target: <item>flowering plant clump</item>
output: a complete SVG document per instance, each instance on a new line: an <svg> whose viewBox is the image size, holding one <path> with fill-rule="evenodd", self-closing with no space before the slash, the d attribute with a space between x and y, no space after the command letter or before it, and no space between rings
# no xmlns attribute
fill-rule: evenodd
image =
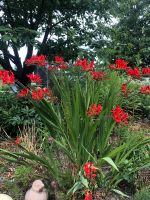
<svg viewBox="0 0 150 200"><path fill-rule="evenodd" d="M91 73L94 80L102 80L107 78L107 75L103 72L92 71Z"/></svg>
<svg viewBox="0 0 150 200"><path fill-rule="evenodd" d="M125 60L121 59L117 59L115 62L115 64L111 64L109 67L109 68L117 70L127 70L128 68L127 64L128 66L128 64Z"/></svg>
<svg viewBox="0 0 150 200"><path fill-rule="evenodd" d="M85 192L85 196L84 200L92 200L93 199L92 196L92 192L91 191L87 191Z"/></svg>
<svg viewBox="0 0 150 200"><path fill-rule="evenodd" d="M89 179L95 178L96 176L96 172L97 170L93 163L89 162L85 163L87 164L84 164L83 170L84 168L84 175Z"/></svg>
<svg viewBox="0 0 150 200"><path fill-rule="evenodd" d="M54 62L58 64L60 64L64 63L64 58L60 56L55 56L54 58Z"/></svg>
<svg viewBox="0 0 150 200"><path fill-rule="evenodd" d="M30 73L32 74L27 74L27 76L30 80L32 83L42 83L42 80L40 76L41 75L35 74Z"/></svg>
<svg viewBox="0 0 150 200"><path fill-rule="evenodd" d="M25 64L29 66L31 65L35 65L40 67L41 66L45 66L46 64L46 57L43 55L38 56L34 55L33 56L25 61Z"/></svg>
<svg viewBox="0 0 150 200"><path fill-rule="evenodd" d="M64 60L64 58L60 56L55 56L54 58L54 62L55 66L49 66L48 69L50 71L52 71L60 69L64 70L68 70L68 66Z"/></svg>
<svg viewBox="0 0 150 200"><path fill-rule="evenodd" d="M146 94L150 95L150 85L146 85L148 86L141 86L140 91L142 94Z"/></svg>
<svg viewBox="0 0 150 200"><path fill-rule="evenodd" d="M17 95L19 96L17 97L24 97L28 95L29 91L29 89L28 88L24 88L20 90Z"/></svg>
<svg viewBox="0 0 150 200"><path fill-rule="evenodd" d="M142 68L142 75L150 75L150 68Z"/></svg>
<svg viewBox="0 0 150 200"><path fill-rule="evenodd" d="M102 106L99 104L95 105L97 104L92 104L89 108L87 112L87 115L91 117L92 116L97 116L101 113L102 109Z"/></svg>
<svg viewBox="0 0 150 200"><path fill-rule="evenodd" d="M15 80L15 77L12 71L2 70L0 70L0 79L1 79L3 84L14 84Z"/></svg>
<svg viewBox="0 0 150 200"><path fill-rule="evenodd" d="M127 69L128 62L124 61L126 60L121 59L117 59L115 62L116 68L119 69Z"/></svg>
<svg viewBox="0 0 150 200"><path fill-rule="evenodd" d="M128 117L128 113L124 112L118 104L111 112L112 112L114 120L117 122L115 123L120 123L118 124L123 123L128 124L128 120L127 122Z"/></svg>
<svg viewBox="0 0 150 200"><path fill-rule="evenodd" d="M82 70L85 71L93 71L94 67L94 61L91 61L89 64L86 59L81 60L83 59L77 59L77 60L74 65L74 66L81 67L82 67Z"/></svg>
<svg viewBox="0 0 150 200"><path fill-rule="evenodd" d="M127 70L128 75L136 79L140 79L141 75L140 69L138 68L131 69L131 68Z"/></svg>
<svg viewBox="0 0 150 200"><path fill-rule="evenodd" d="M47 88L41 88L40 87L36 88L36 89L31 91L32 95L32 99L38 101L43 100L41 99L45 99L43 98L49 94L49 89Z"/></svg>
<svg viewBox="0 0 150 200"><path fill-rule="evenodd" d="M120 174L126 160L131 164L132 158L133 150L146 144L148 140L135 139L128 141L130 142L114 148L109 141L113 130L116 124L127 125L129 116L121 107L124 97L128 97L129 92L127 83L124 83L122 77L119 76L120 70L128 75L132 78L140 79L142 75L149 75L149 70L145 69L141 70L138 68L131 69L126 61L122 59L117 59L114 64L109 66L107 73L98 70L94 65L94 61L88 61L86 58L82 59L78 58L72 67L60 56L55 56L53 61L49 63L44 55L37 56L33 55L30 59L26 60L25 64L29 66L34 65L40 67L48 73L47 76L50 76L51 87L44 87L42 78L37 74L31 73L26 76L34 83L24 87L20 86L20 90L17 95L19 97L27 97L31 98L33 104L38 113L48 129L47 135L43 137L42 146L44 156L36 155L26 150L25 152L17 153L12 154L0 149L3 153L12 157L17 162L18 155L26 159L19 162L25 163L27 159L38 162L46 171L52 177L59 182L66 174L60 169L61 163L56 158L53 146L60 148L68 159L73 169L67 168L73 174L72 178L74 182L80 178L74 185L72 191L74 194L79 188L84 194L84 200L93 200L96 188L105 188L107 191L116 188L119 182L117 177L122 177ZM3 84L14 84L16 80L12 71L0 70L0 78ZM150 85L146 86L141 86L140 91L143 94L150 94ZM108 173L103 172L103 167L110 165ZM21 139L17 137L15 143L20 147Z"/></svg>

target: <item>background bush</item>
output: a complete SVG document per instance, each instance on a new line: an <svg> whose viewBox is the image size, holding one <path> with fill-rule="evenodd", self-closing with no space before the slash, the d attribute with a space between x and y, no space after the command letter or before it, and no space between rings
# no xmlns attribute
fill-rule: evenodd
<svg viewBox="0 0 150 200"><path fill-rule="evenodd" d="M150 119L150 97L149 95L141 94L139 91L139 87L140 89L141 82L132 81L130 85L129 83L129 90L128 97L124 99L123 105L125 109L129 111L133 116L133 117L138 118L145 118Z"/></svg>
<svg viewBox="0 0 150 200"><path fill-rule="evenodd" d="M9 92L5 89L0 91L0 124L1 130L5 130L9 135L15 135L20 132L19 131L18 126L20 129L21 130L24 125L31 125L34 123L37 128L39 128L43 126L39 116L38 115L33 107L27 99L24 99L16 98L16 94Z"/></svg>

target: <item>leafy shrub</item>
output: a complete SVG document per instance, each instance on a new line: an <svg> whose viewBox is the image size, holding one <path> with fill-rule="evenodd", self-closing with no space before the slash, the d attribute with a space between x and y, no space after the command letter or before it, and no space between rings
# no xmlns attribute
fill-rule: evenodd
<svg viewBox="0 0 150 200"><path fill-rule="evenodd" d="M123 100L123 106L129 113L136 118L150 118L150 96L148 95L141 94L140 95L139 90L141 83L140 81L134 81L132 80L128 85L128 89L129 91L127 97L126 96ZM129 81L127 80L129 79L124 79L125 82Z"/></svg>
<svg viewBox="0 0 150 200"><path fill-rule="evenodd" d="M141 105L142 103L141 108L143 112L142 113L143 118L147 117L145 118L150 119L150 94L149 96L147 95L143 95L141 98Z"/></svg>
<svg viewBox="0 0 150 200"><path fill-rule="evenodd" d="M133 80L131 81L128 76L127 76L124 74L120 74L120 78L122 79L122 83L127 83L128 85L128 91L127 96L123 98L122 105L123 108L130 113L133 117L137 119L146 118L150 119L150 95L146 95L142 94L139 93L139 89L142 83L141 81ZM100 92L100 96L101 102L103 102L105 97L108 93L109 89L109 82L105 82L107 81L101 83L101 88L99 88ZM107 70L106 71L107 73Z"/></svg>
<svg viewBox="0 0 150 200"><path fill-rule="evenodd" d="M16 96L12 93L5 90L4 91L0 91L0 127L5 130L8 134L16 134L18 130L18 128L19 126L21 130L24 124L25 125L31 125L35 122L36 127L42 127L42 123L38 115L35 110L31 105L28 100L16 99Z"/></svg>

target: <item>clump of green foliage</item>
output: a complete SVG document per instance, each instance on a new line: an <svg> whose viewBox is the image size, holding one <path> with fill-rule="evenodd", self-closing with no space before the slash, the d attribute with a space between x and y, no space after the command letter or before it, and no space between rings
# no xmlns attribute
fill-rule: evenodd
<svg viewBox="0 0 150 200"><path fill-rule="evenodd" d="M17 185L14 181L10 181L6 180L5 182L4 180L4 187L5 193L6 191L8 195L9 194L13 199L14 200L22 200L23 196L22 192L22 188Z"/></svg>
<svg viewBox="0 0 150 200"><path fill-rule="evenodd" d="M28 100L16 99L16 95L5 90L4 91L0 91L0 125L1 129L4 129L7 133L12 135L16 134L19 131L18 126L21 130L23 126L24 125L29 125L29 126L35 123L36 127L42 127L42 123L40 119L40 118L31 104Z"/></svg>
<svg viewBox="0 0 150 200"><path fill-rule="evenodd" d="M145 189L145 188L135 194L134 198L132 199L135 200L150 200L150 192L147 188Z"/></svg>
<svg viewBox="0 0 150 200"><path fill-rule="evenodd" d="M140 85L141 87L141 82L135 81L132 80L132 82L128 84L128 89L127 98L126 96L123 100L123 105L122 105L128 112L129 113L136 119L141 119L145 118L150 119L150 96L148 95L143 94L139 93ZM127 82L127 80L123 80L126 82Z"/></svg>
<svg viewBox="0 0 150 200"><path fill-rule="evenodd" d="M4 191L8 194L15 200L22 200L25 192L26 192L28 188L31 184L36 178L36 175L33 168L30 166L17 166L15 170L14 179L8 180L5 179L3 183L4 187Z"/></svg>
<svg viewBox="0 0 150 200"><path fill-rule="evenodd" d="M27 188L32 181L36 178L36 175L32 167L28 166L17 166L15 170L15 176L14 174L15 178L15 181L16 183L24 188Z"/></svg>

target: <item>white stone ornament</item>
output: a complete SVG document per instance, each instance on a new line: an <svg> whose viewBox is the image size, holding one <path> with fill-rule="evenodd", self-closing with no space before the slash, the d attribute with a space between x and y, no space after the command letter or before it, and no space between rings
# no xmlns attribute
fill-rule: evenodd
<svg viewBox="0 0 150 200"><path fill-rule="evenodd" d="M0 194L0 200L13 200L11 197L5 194Z"/></svg>
<svg viewBox="0 0 150 200"><path fill-rule="evenodd" d="M25 200L47 200L48 198L47 192L42 181L40 180L35 180L33 183L31 188L27 191L25 196Z"/></svg>

